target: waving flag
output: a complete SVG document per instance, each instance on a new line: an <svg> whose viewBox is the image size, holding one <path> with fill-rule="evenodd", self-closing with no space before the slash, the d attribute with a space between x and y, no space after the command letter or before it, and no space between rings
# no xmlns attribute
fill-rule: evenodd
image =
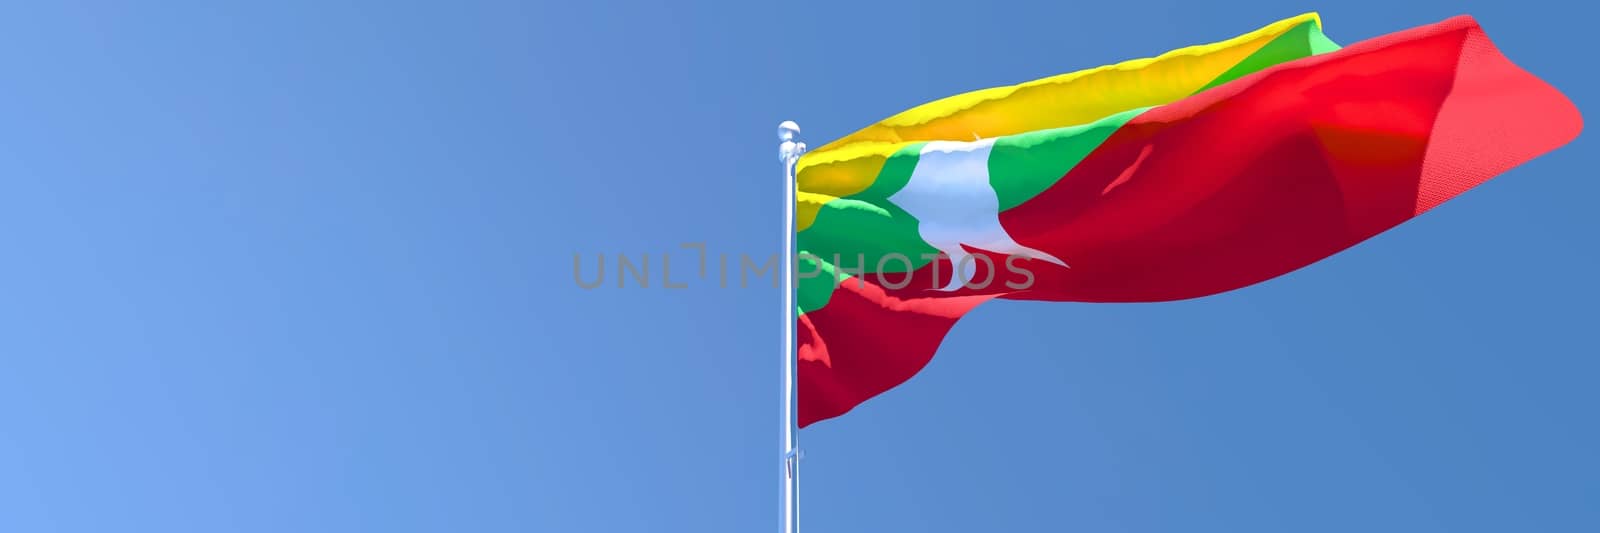
<svg viewBox="0 0 1600 533"><path fill-rule="evenodd" d="M837 416L914 376L930 360L947 331L965 313L991 298L1083 302L1148 302L1194 298L1247 286L1316 262L1431 209L1492 177L1570 141L1582 129L1578 110L1559 92L1506 60L1470 17L1459 17L1340 48L1323 36L1319 17L1308 13L1236 38L1139 60L950 97L900 113L802 156L797 167L799 426Z"/></svg>

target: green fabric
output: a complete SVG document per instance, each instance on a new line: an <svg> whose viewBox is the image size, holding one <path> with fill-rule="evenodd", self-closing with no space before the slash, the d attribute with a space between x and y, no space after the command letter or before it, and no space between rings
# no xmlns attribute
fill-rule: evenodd
<svg viewBox="0 0 1600 533"><path fill-rule="evenodd" d="M837 273L830 263L831 257L820 261L807 251L802 250L796 257L798 267L795 279L797 293L796 300L799 313L801 314L824 307L830 299L835 287L834 277ZM802 278L800 274L807 274L817 272L814 276Z"/></svg>
<svg viewBox="0 0 1600 533"><path fill-rule="evenodd" d="M884 260L885 255L898 254L908 259L913 271L927 263L923 256L937 254L938 250L921 239L915 217L887 200L908 183L925 143L913 143L902 148L890 156L871 185L860 193L831 201L821 208L811 226L797 235L800 254L797 259L800 273L820 272L811 278L797 278L798 306L801 313L821 308L827 303L837 283L855 282L850 274L840 274L833 263L835 256L848 270L874 272L881 263L885 272L905 273L907 262L896 259Z"/></svg>
<svg viewBox="0 0 1600 533"><path fill-rule="evenodd" d="M1003 137L996 140L989 157L988 166L990 183L997 194L1000 212L1020 205L1052 186L1113 133L1134 117L1149 109L1145 107L1118 113L1088 124L1033 132Z"/></svg>
<svg viewBox="0 0 1600 533"><path fill-rule="evenodd" d="M1338 45L1326 37L1315 22L1306 22L1295 27L1274 39L1201 88L1197 93L1264 69L1280 64L1339 49Z"/></svg>
<svg viewBox="0 0 1600 533"><path fill-rule="evenodd" d="M887 159L879 174L868 188L848 198L873 201L885 201L907 184L918 161L926 142L916 142L907 145L899 149Z"/></svg>

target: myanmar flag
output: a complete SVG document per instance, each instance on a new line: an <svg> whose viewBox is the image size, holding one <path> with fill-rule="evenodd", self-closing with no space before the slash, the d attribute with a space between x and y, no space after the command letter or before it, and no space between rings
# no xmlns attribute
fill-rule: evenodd
<svg viewBox="0 0 1600 533"><path fill-rule="evenodd" d="M904 111L806 154L797 163L799 424L803 426L837 416L910 378L928 363L946 333L962 315L990 299L1096 302L1156 302L1200 297L1251 285L1311 264L1406 221L1523 162L1561 146L1579 134L1582 117L1562 94L1505 59L1473 19L1462 16L1340 48L1325 36L1315 13L1278 22L1233 39L1015 85L957 95Z"/></svg>

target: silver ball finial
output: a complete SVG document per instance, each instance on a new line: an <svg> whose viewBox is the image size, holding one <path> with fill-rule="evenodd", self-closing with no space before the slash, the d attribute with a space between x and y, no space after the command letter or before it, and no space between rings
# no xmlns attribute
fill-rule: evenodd
<svg viewBox="0 0 1600 533"><path fill-rule="evenodd" d="M797 140L800 130L798 125L792 121L784 121L779 125L778 134L780 142L779 155L780 160L791 166L806 150L806 144Z"/></svg>

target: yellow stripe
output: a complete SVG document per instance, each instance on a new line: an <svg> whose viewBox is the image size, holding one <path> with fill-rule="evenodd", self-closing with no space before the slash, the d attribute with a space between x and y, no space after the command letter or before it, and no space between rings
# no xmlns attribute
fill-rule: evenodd
<svg viewBox="0 0 1600 533"><path fill-rule="evenodd" d="M1190 95L1277 37L1308 21L1321 26L1319 14L1308 13L1271 24L1253 32L1221 42L1178 49L1153 58L1137 59L1009 86L985 89L948 97L904 111L804 155L797 164L797 180L800 200L797 206L797 232L810 226L821 206L833 199L863 191L873 182L887 157L907 143L934 140L972 140L1084 124L1121 111L1168 103Z"/></svg>

